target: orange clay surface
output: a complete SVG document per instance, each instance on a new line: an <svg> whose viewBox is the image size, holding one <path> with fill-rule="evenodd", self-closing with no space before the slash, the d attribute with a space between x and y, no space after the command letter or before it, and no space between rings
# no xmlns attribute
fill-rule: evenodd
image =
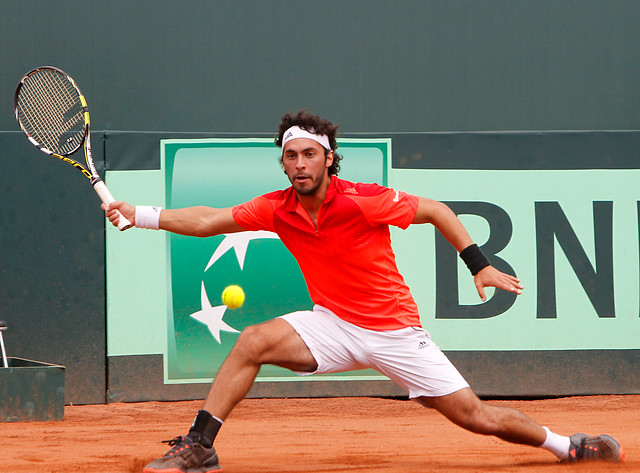
<svg viewBox="0 0 640 473"><path fill-rule="evenodd" d="M560 434L587 433L610 433L625 445L626 463L561 464L550 453L541 449L510 444L491 438L469 433L451 424L434 410L422 407L411 401L373 398L287 399L243 400L227 420L215 443L225 473L292 472L337 472L378 473L433 472L451 473L462 472L608 472L613 471L640 472L640 395L579 397L528 401L486 401L492 404L516 408ZM123 473L141 472L145 464L162 455L170 447L158 442L185 434L201 401L120 403L104 405L66 406L64 421L47 422L0 423L1 454L0 472L5 473Z"/></svg>

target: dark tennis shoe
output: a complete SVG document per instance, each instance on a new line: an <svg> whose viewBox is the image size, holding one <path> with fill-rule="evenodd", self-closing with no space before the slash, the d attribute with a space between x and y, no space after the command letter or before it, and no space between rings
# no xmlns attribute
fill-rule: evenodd
<svg viewBox="0 0 640 473"><path fill-rule="evenodd" d="M583 433L578 433L570 437L569 462L596 461L600 460L614 462L623 462L625 458L624 450L619 442L609 435L605 434L593 437L587 435Z"/></svg>
<svg viewBox="0 0 640 473"><path fill-rule="evenodd" d="M172 448L162 457L148 464L144 469L144 473L207 473L214 472L218 473L222 471L214 446L208 448L186 436L179 436L167 442Z"/></svg>

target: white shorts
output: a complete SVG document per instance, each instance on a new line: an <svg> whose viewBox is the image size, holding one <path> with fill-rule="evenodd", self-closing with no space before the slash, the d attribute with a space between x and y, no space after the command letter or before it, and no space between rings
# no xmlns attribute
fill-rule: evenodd
<svg viewBox="0 0 640 473"><path fill-rule="evenodd" d="M469 386L467 382L435 343L431 339L429 333L419 327L410 327L396 330L382 331L375 331L362 328L344 321L324 307L315 305L312 311L298 311L280 317L289 323L300 336L310 350L318 365L317 370L312 373L297 372L302 375L343 372L353 370L372 368L386 376L403 388L408 391L410 398L425 396L431 397L447 395Z"/></svg>

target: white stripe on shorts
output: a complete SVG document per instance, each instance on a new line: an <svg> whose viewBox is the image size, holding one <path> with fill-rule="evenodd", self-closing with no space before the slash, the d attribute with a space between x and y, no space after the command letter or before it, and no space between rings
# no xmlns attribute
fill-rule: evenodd
<svg viewBox="0 0 640 473"><path fill-rule="evenodd" d="M383 374L408 391L410 398L425 396L431 397L447 395L469 386L462 376L440 349L431 339L429 333L419 327L410 327L396 330L382 331L375 331L359 327L342 320L329 310L316 304L312 311L298 311L280 317L289 323L307 345L318 364L318 369L312 373L297 373L303 375L341 372L360 369L372 368Z"/></svg>

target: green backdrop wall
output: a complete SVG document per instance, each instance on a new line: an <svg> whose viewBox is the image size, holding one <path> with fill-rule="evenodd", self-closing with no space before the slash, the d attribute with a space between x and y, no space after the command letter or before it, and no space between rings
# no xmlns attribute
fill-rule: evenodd
<svg viewBox="0 0 640 473"><path fill-rule="evenodd" d="M29 143L21 132L1 132L0 149L5 159L0 159L0 187L5 203L0 213L0 320L7 321L8 329L3 336L9 356L27 358L66 366L66 394L68 403L104 403L106 386L106 342L104 217L99 210L100 201L84 177L70 166L39 151ZM95 146L94 155L98 167L104 170L103 146ZM102 133L95 133L93 140L102 143Z"/></svg>
<svg viewBox="0 0 640 473"><path fill-rule="evenodd" d="M2 153L0 185L5 201L1 214L0 317L11 325L5 337L9 354L67 365L67 402L104 402L110 374L113 387L119 372L125 386L132 378L120 366L142 375L159 360L128 360L112 357L107 364L104 229L97 198L78 175L33 149L17 130L11 103L17 81L26 71L43 64L57 65L74 76L87 97L92 115L94 153L100 153L100 140L106 130L196 133L191 137L208 137L218 133L263 137L272 135L282 113L305 107L342 125L344 133L404 136L402 148L393 152L396 167L449 168L469 160L475 166L493 170L495 156L517 152L543 169L552 168L574 150L589 160L589 168L609 167L616 158L608 154L581 153L603 136L568 135L553 152L541 152L531 135L494 138L476 154L456 152L446 133L463 131L596 130L640 130L640 107L636 83L640 74L639 39L640 3L634 0L535 0L472 0L230 1L125 1L36 0L0 3L0 149ZM159 163L157 135L139 134L114 146L109 167L134 170L141 162ZM433 157L426 161L415 153L410 132L444 132L422 152ZM610 146L625 147L630 136L617 135ZM463 137L455 139L457 149L479 144ZM160 386L150 396L167 395Z"/></svg>
<svg viewBox="0 0 640 473"><path fill-rule="evenodd" d="M637 156L640 151L640 132L538 132L534 133L482 133L351 135L362 140L384 139L390 142L389 185L449 202L497 265L520 276L528 289L515 301L498 292L485 304L478 306L465 271L459 271L455 257L430 228L394 233L394 244L400 265L418 301L425 325L482 396L512 396L640 392L638 335L640 331L640 231ZM167 311L166 234L132 229L123 234L109 227L107 246L98 199L83 177L62 162L45 156L27 143L19 132L0 133L0 147L37 166L31 171L3 160L0 187L11 197L2 215L2 316L12 328L5 336L11 354L68 366L68 402L92 402L198 398L206 394L207 380L166 384L167 325L172 313ZM161 139L215 138L193 134L109 132L95 136L105 149L108 183L116 195L138 204L164 204L164 178L161 174ZM264 382L253 388L252 396L371 395L401 395L391 383L367 378L363 381L325 380L316 383ZM203 183L228 180L227 173L199 176ZM230 151L228 160L243 169L244 161ZM276 149L267 164L278 174ZM102 153L96 153L103 170Z"/></svg>
<svg viewBox="0 0 640 473"><path fill-rule="evenodd" d="M0 84L7 113L0 113L0 130L15 129L8 111L11 92L22 73L41 64L55 64L75 77L88 98L96 130L182 131L271 133L281 114L304 106L343 125L347 132L640 129L638 92L640 28L640 4L634 0L329 0L300 2L293 0L176 0L86 2L79 0L32 0L28 2L1 1L0 36L2 46Z"/></svg>

